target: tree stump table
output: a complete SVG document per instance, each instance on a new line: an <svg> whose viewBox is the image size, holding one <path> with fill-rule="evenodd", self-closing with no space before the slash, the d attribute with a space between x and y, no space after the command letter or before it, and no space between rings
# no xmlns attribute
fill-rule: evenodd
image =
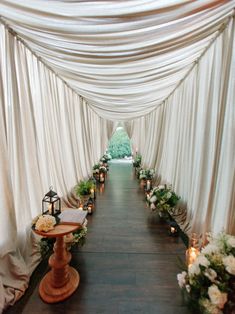
<svg viewBox="0 0 235 314"><path fill-rule="evenodd" d="M54 303L65 300L67 298L76 290L79 284L80 278L79 274L74 268L69 266L69 263L71 259L71 253L67 251L64 241L63 237L68 234L73 232L82 227L78 225L70 225L61 223L61 224L56 225L54 229L48 232L41 232L34 230L35 233L44 237L56 238L56 241L54 245L54 253L50 256L49 260L49 264L51 269L43 278L40 283L39 288L39 293L43 301L50 303Z"/></svg>

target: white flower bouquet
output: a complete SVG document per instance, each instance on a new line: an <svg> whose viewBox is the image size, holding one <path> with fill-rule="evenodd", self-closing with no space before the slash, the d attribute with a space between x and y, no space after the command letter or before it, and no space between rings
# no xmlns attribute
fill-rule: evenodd
<svg viewBox="0 0 235 314"><path fill-rule="evenodd" d="M147 202L153 211L158 209L161 212L166 212L170 209L175 207L180 198L172 189L171 186L164 185L160 185L158 186L153 188L153 190L149 193L151 194L147 194Z"/></svg>
<svg viewBox="0 0 235 314"><path fill-rule="evenodd" d="M219 235L215 237L209 236L207 245L203 248L198 256L192 264L186 270L177 275L178 283L183 292L188 304L196 313L211 314L220 314L224 313L229 314L235 313L235 237L221 232Z"/></svg>
<svg viewBox="0 0 235 314"><path fill-rule="evenodd" d="M139 173L139 179L141 179L152 180L155 173L155 170L153 169L141 169Z"/></svg>
<svg viewBox="0 0 235 314"><path fill-rule="evenodd" d="M54 216L50 215L47 215L43 214L45 215L40 215L33 219L32 224L33 229L43 232L47 232L54 229L54 227L57 223L57 222Z"/></svg>

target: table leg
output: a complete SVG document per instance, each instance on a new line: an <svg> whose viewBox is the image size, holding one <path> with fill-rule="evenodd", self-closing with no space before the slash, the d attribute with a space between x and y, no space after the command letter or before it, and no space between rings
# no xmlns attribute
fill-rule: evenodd
<svg viewBox="0 0 235 314"><path fill-rule="evenodd" d="M49 265L51 266L51 270L45 275L40 284L39 289L39 293L42 299L46 302L51 303L55 303L64 300L68 297L75 291L79 284L79 280L80 280L78 272L73 268L68 265L71 259L71 253L66 250L66 247L64 242L63 237L57 237L54 247L54 252L49 259Z"/></svg>

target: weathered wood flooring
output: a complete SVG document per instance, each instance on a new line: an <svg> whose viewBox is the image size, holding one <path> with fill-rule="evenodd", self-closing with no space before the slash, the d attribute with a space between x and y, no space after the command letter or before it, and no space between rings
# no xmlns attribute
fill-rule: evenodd
<svg viewBox="0 0 235 314"><path fill-rule="evenodd" d="M179 271L177 264L177 256L184 257L185 247L180 239L170 237L167 232L166 225L159 221L156 213L151 213L145 205L143 193L140 188L138 182L134 177L131 164L123 163L119 164L111 164L107 182L103 191L101 186L98 193L96 211L89 218L87 242L81 250L73 253L72 265L79 271L81 279L80 285L76 292L66 301L52 305L42 302L38 294L38 284L45 271L45 266L41 266L33 277L37 277L37 285L32 283L25 296L13 307L9 309L6 313L41 314L53 313L90 314L96 313L105 314L130 314L134 313L153 314L188 314L188 310L182 306L181 294L177 284L176 275Z"/></svg>

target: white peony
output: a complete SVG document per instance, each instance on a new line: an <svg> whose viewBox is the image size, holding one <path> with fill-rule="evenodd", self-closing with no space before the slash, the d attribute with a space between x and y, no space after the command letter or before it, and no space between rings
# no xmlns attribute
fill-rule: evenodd
<svg viewBox="0 0 235 314"><path fill-rule="evenodd" d="M172 195L172 193L171 192L167 192L166 197L168 199L170 199Z"/></svg>
<svg viewBox="0 0 235 314"><path fill-rule="evenodd" d="M215 305L220 309L223 309L224 307L224 305L227 301L227 293L223 293L219 290L217 286L213 284L213 285L208 288L208 293L211 303Z"/></svg>
<svg viewBox="0 0 235 314"><path fill-rule="evenodd" d="M199 264L193 263L194 264L190 265L188 270L189 276L199 275L198 274L200 273L200 269Z"/></svg>
<svg viewBox="0 0 235 314"><path fill-rule="evenodd" d="M232 274L230 275L235 275L235 257L231 255L229 255L223 258L223 262L228 273Z"/></svg>
<svg viewBox="0 0 235 314"><path fill-rule="evenodd" d="M201 251L202 254L210 254L219 252L220 248L219 250L219 247L214 244L209 244L205 246Z"/></svg>
<svg viewBox="0 0 235 314"><path fill-rule="evenodd" d="M56 221L54 217L50 215L40 215L35 225L35 229L39 231L47 232L54 229L54 225L56 225Z"/></svg>
<svg viewBox="0 0 235 314"><path fill-rule="evenodd" d="M157 198L154 194L150 199L151 204L152 203L155 203L157 200Z"/></svg>
<svg viewBox="0 0 235 314"><path fill-rule="evenodd" d="M214 282L217 276L217 274L213 269L209 268L207 270L206 268L205 275L208 279L209 278L210 281L213 282Z"/></svg>
<svg viewBox="0 0 235 314"><path fill-rule="evenodd" d="M227 244L232 247L235 247L235 237L231 236L230 235L227 241Z"/></svg>
<svg viewBox="0 0 235 314"><path fill-rule="evenodd" d="M177 273L177 277L178 283L180 288L183 288L184 287L186 283L186 278L187 274L184 270L182 273L178 274Z"/></svg>

